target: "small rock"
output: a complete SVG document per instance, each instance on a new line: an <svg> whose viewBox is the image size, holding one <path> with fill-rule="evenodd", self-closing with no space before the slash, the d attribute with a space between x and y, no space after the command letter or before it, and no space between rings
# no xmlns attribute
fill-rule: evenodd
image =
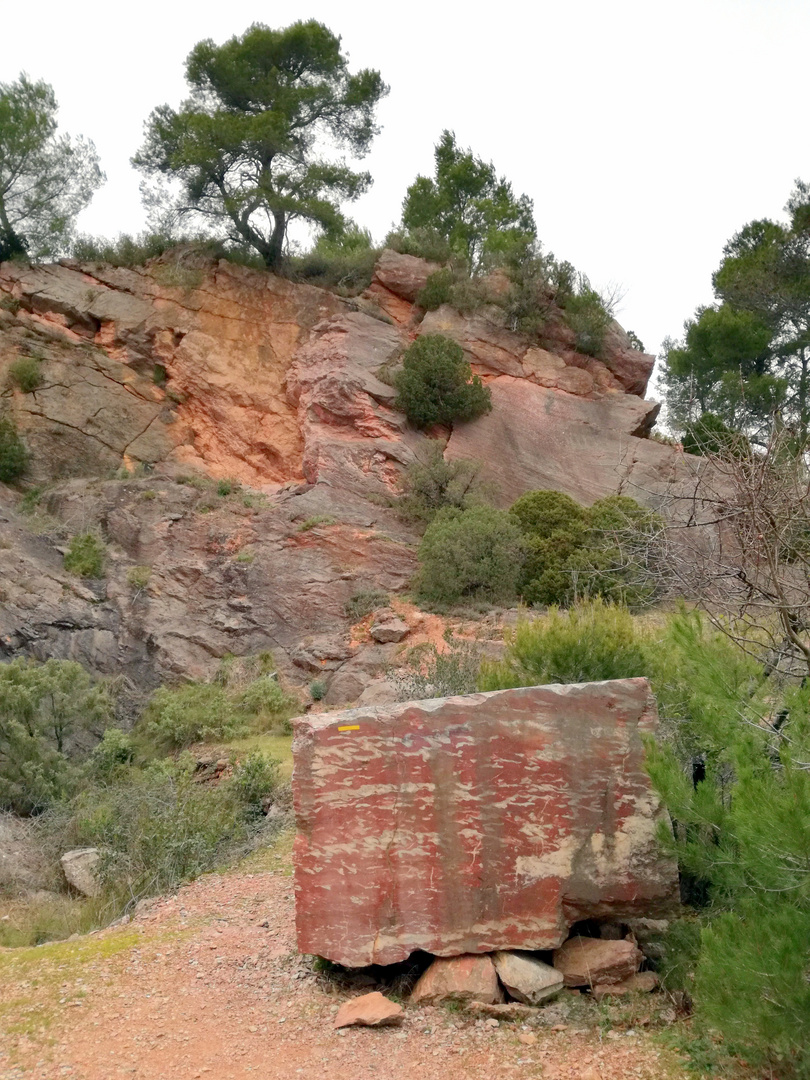
<svg viewBox="0 0 810 1080"><path fill-rule="evenodd" d="M521 1033L518 1037L519 1042L524 1045L529 1046L535 1045L537 1041L537 1037L534 1033L529 1032L525 1033Z"/></svg>
<svg viewBox="0 0 810 1080"><path fill-rule="evenodd" d="M635 992L648 993L654 991L658 985L658 977L655 972L648 971L634 974L619 983L613 984L599 984L593 987L592 994L597 1000L606 997L624 996Z"/></svg>
<svg viewBox="0 0 810 1080"><path fill-rule="evenodd" d="M493 954L494 965L501 982L510 996L527 1005L537 1005L557 995L563 986L564 980L563 976L559 971L537 959L530 954L521 952L498 951Z"/></svg>
<svg viewBox="0 0 810 1080"><path fill-rule="evenodd" d="M503 1000L496 972L491 958L487 955L464 955L450 958L437 958L422 975L414 987L410 999L411 1003L432 1004L443 1001L455 1001L466 1002L475 1001L494 1004Z"/></svg>
<svg viewBox="0 0 810 1080"><path fill-rule="evenodd" d="M381 644L401 641L409 633L409 628L406 622L391 612L385 612L380 614L370 628L370 635L373 640Z"/></svg>
<svg viewBox="0 0 810 1080"><path fill-rule="evenodd" d="M101 856L98 848L83 848L67 852L59 859L67 882L76 890L86 896L91 897L99 896L100 886L96 873Z"/></svg>
<svg viewBox="0 0 810 1080"><path fill-rule="evenodd" d="M391 1001L379 992L375 991L347 1001L340 1007L334 1021L334 1027L338 1029L353 1026L375 1027L401 1024L404 1017L404 1011L401 1006Z"/></svg>
<svg viewBox="0 0 810 1080"><path fill-rule="evenodd" d="M573 987L620 983L637 972L642 960L642 952L630 941L624 940L620 941L581 937L571 938L554 952L553 966L563 975L566 986Z"/></svg>
<svg viewBox="0 0 810 1080"><path fill-rule="evenodd" d="M529 1006L514 1002L509 1002L501 1004L492 1004L473 1001L466 1004L467 1011L510 1021L524 1020L537 1015L537 1010Z"/></svg>

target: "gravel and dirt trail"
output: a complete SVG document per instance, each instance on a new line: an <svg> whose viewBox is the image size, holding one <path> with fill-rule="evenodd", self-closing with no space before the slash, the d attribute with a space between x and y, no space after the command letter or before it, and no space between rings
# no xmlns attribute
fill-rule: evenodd
<svg viewBox="0 0 810 1080"><path fill-rule="evenodd" d="M363 1080L494 1080L620 1080L681 1079L678 1061L641 1029L636 1033L600 1028L598 1010L590 1002L571 1010L574 994L550 1011L538 1010L543 1022L525 1025L476 1018L442 1008L408 1009L402 1028L332 1030L333 1015L348 993L364 993L372 985L350 991L313 972L310 959L299 957L295 949L292 882L286 855L279 856L277 871L207 875L170 896L142 905L130 922L77 940L22 950L0 950L0 1080L282 1080Z"/></svg>

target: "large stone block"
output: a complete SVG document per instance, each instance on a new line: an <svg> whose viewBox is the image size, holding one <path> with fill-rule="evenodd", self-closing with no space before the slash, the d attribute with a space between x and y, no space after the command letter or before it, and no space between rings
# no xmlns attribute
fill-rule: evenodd
<svg viewBox="0 0 810 1080"><path fill-rule="evenodd" d="M647 680L632 679L592 684L532 687L304 717L295 722L293 783L298 829L295 847L296 912L299 949L351 966L398 962L420 948L440 957L505 949L536 950L559 947L572 924L582 919L649 916L672 909L678 898L676 865L660 853L655 835L662 810L643 765L643 736L654 732L658 718Z"/></svg>

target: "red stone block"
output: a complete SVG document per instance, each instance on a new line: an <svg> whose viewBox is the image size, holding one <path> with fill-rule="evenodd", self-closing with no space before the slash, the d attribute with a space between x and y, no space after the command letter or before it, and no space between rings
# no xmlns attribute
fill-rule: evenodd
<svg viewBox="0 0 810 1080"><path fill-rule="evenodd" d="M677 869L659 850L654 833L664 813L643 766L643 736L655 732L656 708L647 680L633 679L593 684L533 687L303 717L295 722L293 786L298 829L295 845L296 913L299 949L350 966L398 962L417 949L444 956L512 949L533 950L558 948L573 923L586 918L616 919L667 913L677 904Z"/></svg>

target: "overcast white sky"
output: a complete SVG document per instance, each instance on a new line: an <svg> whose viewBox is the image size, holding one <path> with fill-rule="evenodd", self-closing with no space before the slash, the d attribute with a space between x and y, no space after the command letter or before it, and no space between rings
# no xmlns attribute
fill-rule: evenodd
<svg viewBox="0 0 810 1080"><path fill-rule="evenodd" d="M194 43L209 36L219 43L257 21L276 27L314 16L340 35L354 67L376 66L392 89L379 114L383 129L364 165L376 177L372 191L348 211L379 240L399 217L404 190L418 172L431 173L433 147L444 126L533 198L539 233L546 248L576 264L600 288L616 282L625 292L619 321L639 334L649 351L657 351L665 335L677 335L696 305L711 301L710 275L719 262L722 245L745 221L780 214L796 176L810 180L807 71L810 42L810 0L537 0L529 5L503 0L467 4L414 0L408 4L290 0L282 4L244 0L140 0L133 2L42 0L34 6L2 0L0 82L15 79L22 70L55 86L63 129L94 139L109 179L79 223L84 230L109 235L142 229L145 217L129 157L140 145L143 121L157 103L177 105L184 95L183 63Z"/></svg>

